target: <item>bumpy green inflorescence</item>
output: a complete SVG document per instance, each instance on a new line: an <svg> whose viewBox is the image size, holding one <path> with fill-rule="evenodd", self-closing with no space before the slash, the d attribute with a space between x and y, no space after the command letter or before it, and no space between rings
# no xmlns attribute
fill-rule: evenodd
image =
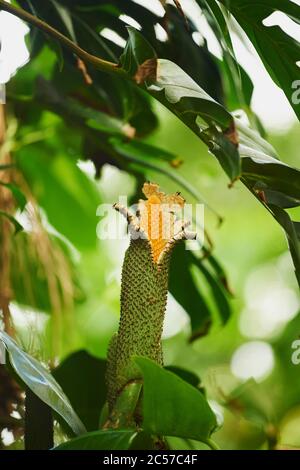
<svg viewBox="0 0 300 470"><path fill-rule="evenodd" d="M126 252L122 272L121 297L121 313L118 333L113 336L109 346L107 376L109 412L112 416L117 401L127 384L134 383L141 381L141 374L133 359L134 356L145 356L163 366L163 357L161 340L167 301L168 287L168 276L170 256L173 247L180 239L195 238L195 233L186 232L184 228L187 224L179 223L179 232L173 231L171 238L165 242L161 238L157 239L151 238L151 230L148 224L143 222L143 213L139 218L132 214L123 206L115 205L116 209L120 211L127 219L131 226L131 233L135 235L131 237L130 245ZM142 189L149 199L140 208L145 211L149 211L150 206L157 203L157 199L165 202L170 197L170 214L172 204L184 201L178 194L170 196L160 192L158 186L147 182ZM163 225L159 214L159 226ZM170 224L175 227L173 219ZM159 233L163 232L160 226Z"/></svg>
<svg viewBox="0 0 300 470"><path fill-rule="evenodd" d="M169 252L163 259L162 264L159 265L153 262L151 248L149 241L140 239L132 240L125 256L122 274L121 301L121 314L119 328L117 335L113 337L110 347L109 358L110 363L108 374L110 405L113 406L114 400L128 381L141 378L139 370L131 359L135 355L146 356L162 365L162 352L161 339L167 299L168 287Z"/></svg>

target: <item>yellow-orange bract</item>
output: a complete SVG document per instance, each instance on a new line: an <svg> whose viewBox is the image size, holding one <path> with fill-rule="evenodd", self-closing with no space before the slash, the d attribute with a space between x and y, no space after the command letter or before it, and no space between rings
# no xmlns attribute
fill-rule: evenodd
<svg viewBox="0 0 300 470"><path fill-rule="evenodd" d="M142 190L147 199L147 200L139 200L140 227L147 235L151 244L153 259L156 264L161 253L170 239L174 236L176 224L175 225L176 219L174 212L175 211L184 206L185 201L179 193L167 195L159 190L159 185L152 183L145 183Z"/></svg>

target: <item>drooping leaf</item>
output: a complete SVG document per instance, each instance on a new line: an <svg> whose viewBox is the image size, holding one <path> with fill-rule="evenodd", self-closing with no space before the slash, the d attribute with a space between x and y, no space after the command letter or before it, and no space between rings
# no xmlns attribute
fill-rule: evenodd
<svg viewBox="0 0 300 470"><path fill-rule="evenodd" d="M273 216L286 232L289 247L295 268L295 273L300 286L300 228L299 230L300 224L299 222L292 221L288 213L279 207L270 204L270 209Z"/></svg>
<svg viewBox="0 0 300 470"><path fill-rule="evenodd" d="M111 138L109 141L115 151L126 159L130 163L129 168L132 170L143 168L146 175L147 169L158 173L159 174L163 174L176 183L178 187L183 189L185 192L190 194L197 202L201 202L205 201L203 196L199 193L198 189L176 170L176 160L179 158L176 154L171 154L157 147L137 141L126 142L117 138ZM172 161L175 163L172 167ZM206 205L210 208L209 204Z"/></svg>
<svg viewBox="0 0 300 470"><path fill-rule="evenodd" d="M211 323L211 313L208 305L199 286L196 286L191 269L192 264L191 259L183 244L177 246L171 261L170 269L169 288L170 291L179 304L183 307L190 317L192 334L197 334L199 336L207 331ZM183 284L186 288L182 288Z"/></svg>
<svg viewBox="0 0 300 470"><path fill-rule="evenodd" d="M110 141L119 154L130 157L138 159L153 160L159 160L171 162L177 158L179 158L173 153L142 141L138 140L123 141L116 139L111 139Z"/></svg>
<svg viewBox="0 0 300 470"><path fill-rule="evenodd" d="M231 180L236 179L240 174L240 159L236 144L236 139L233 119L229 112L212 98L178 66L169 60L157 59L155 53L152 48L137 30L128 27L129 37L125 51L121 58L121 62L126 71L135 77L137 83L144 83L148 91L175 114L203 140L209 146L211 151L217 158Z"/></svg>
<svg viewBox="0 0 300 470"><path fill-rule="evenodd" d="M213 273L209 267L205 265L206 261L198 259L192 252L185 250L184 244L176 246L174 255L171 261L169 287L170 291L174 297L186 311L191 318L192 340L207 333L213 319L218 321L219 324L224 325L229 319L231 312L228 293L221 279ZM197 283L193 273L194 268L202 281ZM208 297L206 293L207 289L211 292L209 297L213 299L213 303L209 301ZM184 284L185 288L181 288Z"/></svg>
<svg viewBox="0 0 300 470"><path fill-rule="evenodd" d="M259 192L263 193L263 197L267 203L286 209L299 206L300 204L300 171L290 167L287 165L270 157L257 154L258 158L257 160L245 156L242 162L243 170L243 177L253 184L253 189Z"/></svg>
<svg viewBox="0 0 300 470"><path fill-rule="evenodd" d="M57 12L69 35L71 39L75 42L77 42L72 20L72 18L70 12L62 5L58 1L54 0L50 0Z"/></svg>
<svg viewBox="0 0 300 470"><path fill-rule="evenodd" d="M200 41L195 41L195 35L199 37L199 31L192 18L185 17L171 4L167 3L165 6L166 13L163 21L161 21L161 25L164 29L166 33L166 41L162 42L157 41L151 42L155 47L158 57L162 59L168 59L177 64L181 68L203 89L211 96L220 103L224 103L224 92L222 84L222 77L218 62L214 56L209 52L207 42L203 36ZM144 34L144 29L141 30L143 34L148 40L148 36Z"/></svg>
<svg viewBox="0 0 300 470"><path fill-rule="evenodd" d="M257 1L249 0L221 0L225 7L231 12L242 28L246 33L260 56L266 68L275 82L281 87L299 119L300 117L300 107L293 101L292 85L299 77L299 68L297 64L300 57L300 45L298 41L282 30L281 26L266 26L263 21L275 12L280 12L285 14L292 20L299 24L300 22L300 6L292 1L286 0L261 0Z"/></svg>
<svg viewBox="0 0 300 470"><path fill-rule="evenodd" d="M144 379L143 410L143 429L154 434L166 436L175 436L198 440L207 440L216 427L216 420L215 416L202 393L176 375L166 370L147 358L139 357L134 360L140 368Z"/></svg>
<svg viewBox="0 0 300 470"><path fill-rule="evenodd" d="M69 425L75 434L79 435L85 433L86 431L84 426L73 409L67 397L63 392L61 388L50 373L35 359L22 350L12 338L4 332L0 330L0 339L4 344L9 354L11 364L17 374L26 385L43 401L59 414Z"/></svg>
<svg viewBox="0 0 300 470"><path fill-rule="evenodd" d="M223 267L220 263L218 259L214 256L212 252L206 249L208 248L204 247L202 249L206 260L209 265L211 268L215 276L228 294L232 295L232 291L230 285L227 275Z"/></svg>
<svg viewBox="0 0 300 470"><path fill-rule="evenodd" d="M285 164L279 160L274 149L265 140L261 138L257 132L253 131L236 120L236 124L239 132L240 140L240 151L242 158L242 180L250 190L265 207L267 207L275 219L282 227L286 233L291 254L295 268L296 276L300 284L300 235L297 231L297 222L293 222L284 208L298 207L300 204L300 171Z"/></svg>
<svg viewBox="0 0 300 470"><path fill-rule="evenodd" d="M284 208L295 207L300 205L300 171L285 164L279 160L274 149L265 141L260 137L258 133L237 122L237 127L239 132L240 140L239 150L242 157L242 171L243 177L257 193L264 192L264 198L267 204L272 204Z"/></svg>
<svg viewBox="0 0 300 470"><path fill-rule="evenodd" d="M229 296L230 292L226 288L226 284L224 284L224 278L220 278L211 268L211 262L205 258L201 259L194 254L190 252L191 262L198 270L207 285L210 292L210 296L214 302L212 307L211 305L211 310L216 311L217 315L213 315L215 321L222 325L225 325L229 319L231 314L231 308L229 300Z"/></svg>
<svg viewBox="0 0 300 470"><path fill-rule="evenodd" d="M224 15L222 10L219 5L215 0L197 0L210 26L215 34L216 39L219 43L223 53L223 60L218 63L221 70L221 74L225 91L225 101L230 110L239 109L246 106L250 106L251 99L254 87L252 82L246 71L241 67L237 60L231 38L227 19Z"/></svg>
<svg viewBox="0 0 300 470"><path fill-rule="evenodd" d="M228 26L226 20L220 7L218 3L214 0L197 0L197 2L203 10L206 17L210 25L213 29L221 44L223 48L227 50L234 56L234 50Z"/></svg>
<svg viewBox="0 0 300 470"><path fill-rule="evenodd" d="M130 17L130 11L140 13L144 12L143 19L151 18L153 22L146 31L152 30L152 34L155 38L154 26L159 18L135 3L130 1L128 6L114 0L115 7L109 8L102 4L92 5L81 4L67 1L41 2L37 0L21 0L20 3L26 10L42 19L69 37L83 48L96 56L117 62L123 48L99 35L102 29L107 28L126 38L126 25L119 17L122 12L127 12ZM108 76L101 74L87 63L83 64L87 67L93 83L87 88L83 75L78 68L78 63L74 55L63 48L59 63L64 62L63 68L57 67L57 76L53 78L59 85L61 92L67 87L73 87L73 91L76 96L81 95L85 98L89 95L89 101L94 103L98 101L100 96L104 99L103 107L113 112L111 117L122 117L126 122L130 118L130 124L137 130L137 134L144 135L154 128L157 124L157 119L151 108L148 97L130 83L116 77ZM56 41L50 41L49 37L43 33L38 33L43 45L56 44L55 53L60 43ZM78 83L78 78L81 85L74 90L73 82ZM36 29L32 28L33 34Z"/></svg>
<svg viewBox="0 0 300 470"><path fill-rule="evenodd" d="M41 105L42 103L44 107L73 122L76 121L81 125L85 124L87 126L105 133L114 134L126 135L125 123L118 119L98 110L94 109L79 101L63 95L54 87L52 83L47 81L40 77L37 81L36 98Z"/></svg>
<svg viewBox="0 0 300 470"><path fill-rule="evenodd" d="M147 66L143 73L143 79L149 92L170 109L207 144L211 152L216 155L227 174L232 178L239 175L240 161L240 155L249 157L257 163L262 152L270 156L274 156L274 151L270 149L270 145L255 132L244 128L237 119L232 125L232 116L221 106L209 97L180 69L174 64L168 61L156 60L152 53L152 61L156 61L156 78L152 69L148 72L148 65L149 59L145 59ZM127 61L143 68L144 64L139 62L146 57L141 55L140 49L142 41L140 33L129 27L129 39L126 50ZM264 174L267 170L269 179L271 167L265 166L262 172L262 167L256 166L259 175L255 182L247 178L247 174L242 179L257 197L258 185L266 179ZM298 204L298 191L291 206L290 194L283 196L279 207L292 207ZM298 247L294 247L292 254L297 273L300 267L297 254ZM269 197L272 197L272 203L278 200L277 188L269 187ZM206 129L198 122L199 115L209 125ZM293 172L297 186L298 170L287 170ZM146 49L148 58L151 53L148 45ZM237 159L233 156L237 153L239 155ZM248 166L246 160L243 169ZM144 73L149 73L146 78Z"/></svg>
<svg viewBox="0 0 300 470"><path fill-rule="evenodd" d="M129 75L134 76L137 72L140 65L144 64L147 60L151 60L157 57L155 52L153 48L150 44L136 29L131 27L127 27L129 35L129 39L126 44L124 51L120 58L120 63L122 67Z"/></svg>

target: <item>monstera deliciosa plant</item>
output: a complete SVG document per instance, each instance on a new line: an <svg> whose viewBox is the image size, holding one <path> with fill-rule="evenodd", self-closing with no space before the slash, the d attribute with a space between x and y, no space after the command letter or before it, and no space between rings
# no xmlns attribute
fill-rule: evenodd
<svg viewBox="0 0 300 470"><path fill-rule="evenodd" d="M209 233L204 229L201 251L184 250L185 240L194 237L183 222L176 226L173 204L184 205L183 196L193 203L202 202L212 211L210 201L204 201L193 178L184 175L185 157L150 140L158 127L163 109L173 114L206 148L205 159L216 159L228 180L228 193L243 184L264 209L271 228L271 215L286 237L296 277L300 283L300 224L292 218L300 204L300 171L281 160L267 138L262 124L251 108L253 83L237 60L232 41L233 34L247 45L252 44L273 81L281 88L298 119L300 108L293 96L299 74L300 44L278 26L267 26L264 20L276 11L300 24L300 5L289 0L189 0L200 11L220 51L219 58L212 53L205 37L185 11L180 1L156 1L160 14L149 8L149 2L126 0L19 0L10 3L0 0L0 8L26 22L29 32L26 39L30 54L30 61L17 72L7 85L7 105L1 107L0 124L1 157L0 166L0 306L3 322L0 338L8 351L6 367L0 365L0 428L11 431L19 448L34 449L124 449L217 448L212 434L219 429L220 422L203 384L195 372L173 365L164 366L161 340L168 290L189 316L190 331L181 348L192 358L193 345L209 334L217 324L222 328L231 318L232 294L225 272L215 254ZM96 209L101 201L113 203L77 165L78 160L92 162L96 179L101 181L107 166L115 167L135 182L131 203L140 201L136 213L119 204L114 207L127 218L132 239L124 260L121 290L121 317L119 326L107 327L108 334L94 332L93 345L87 349L78 336L78 329L88 330L87 321L74 329L72 317L85 309L97 311L95 297L108 312L119 291L111 293L106 278L107 253L95 254L102 242L96 235ZM271 449L277 445L277 424L281 415L265 416L260 405L249 403L248 390L236 391L237 396L223 397L223 404L245 417L249 410L260 417L260 435L256 447L268 444ZM38 348L35 333L32 348L21 347L18 327L12 320L11 310L15 304L50 315L44 340ZM161 205L167 205L172 235L165 241L159 229L155 238L145 218L156 204L161 218ZM174 187L174 195L168 196L153 182L162 180ZM214 216L219 224L223 218L215 212ZM208 302L204 291L209 291L212 302ZM258 233L253 247L260 242ZM295 396L290 405L299 403ZM112 330L117 332L110 341Z"/></svg>

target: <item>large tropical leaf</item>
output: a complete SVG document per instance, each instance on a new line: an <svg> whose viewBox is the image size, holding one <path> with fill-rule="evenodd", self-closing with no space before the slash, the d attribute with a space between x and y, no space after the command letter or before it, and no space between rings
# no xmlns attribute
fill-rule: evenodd
<svg viewBox="0 0 300 470"><path fill-rule="evenodd" d="M162 368L147 358L139 357L135 359L142 372L144 380L143 407L143 429L154 434L166 436L175 436L199 440L207 440L216 427L216 419L203 394L194 387L173 373Z"/></svg>
<svg viewBox="0 0 300 470"><path fill-rule="evenodd" d="M260 56L266 68L275 82L282 88L285 94L299 119L300 119L300 107L292 100L292 86L293 82L299 79L299 67L297 64L300 58L300 45L298 41L282 30L281 26L266 26L264 22L273 12L282 12L295 22L300 23L300 6L291 0L221 0L225 7L231 12L242 28L246 33Z"/></svg>
<svg viewBox="0 0 300 470"><path fill-rule="evenodd" d="M11 364L17 374L26 385L44 402L61 416L69 425L75 434L79 435L85 433L86 431L84 426L73 409L68 399L59 385L48 371L35 359L22 350L10 336L4 332L0 330L0 339L4 344L9 354Z"/></svg>
<svg viewBox="0 0 300 470"><path fill-rule="evenodd" d="M209 146L211 151L217 158L230 179L234 180L240 176L240 159L237 149L233 117L225 108L211 97L185 72L175 63L165 59L157 59L154 50L138 31L129 26L129 39L121 60L122 67L140 84L144 84L149 93L161 102L175 114L203 140Z"/></svg>
<svg viewBox="0 0 300 470"><path fill-rule="evenodd" d="M197 0L207 20L215 35L216 40L218 41L223 54L223 61L218 62L221 69L223 85L225 90L225 102L228 107L233 110L237 109L244 108L249 112L249 108L254 87L252 82L246 71L240 65L237 61L231 38L227 19L218 3L214 0Z"/></svg>

